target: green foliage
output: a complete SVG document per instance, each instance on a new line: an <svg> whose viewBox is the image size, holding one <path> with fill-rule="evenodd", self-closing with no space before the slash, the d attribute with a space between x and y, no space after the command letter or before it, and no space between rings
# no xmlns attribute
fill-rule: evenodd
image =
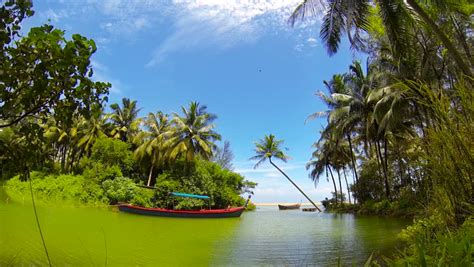
<svg viewBox="0 0 474 267"><path fill-rule="evenodd" d="M391 265L404 266L418 265L427 266L472 266L474 251L474 220L471 218L466 220L460 228L453 231L446 226L438 216L430 216L429 218L416 221L413 225L409 227L401 233L401 237L408 245L405 250L393 259L387 259L387 263Z"/></svg>
<svg viewBox="0 0 474 267"><path fill-rule="evenodd" d="M152 203L151 200L153 196L153 191L138 187L131 179L123 177L117 177L112 180L105 180L102 184L105 196L108 198L110 203L115 204L121 202L125 203L129 203L146 207L152 207Z"/></svg>
<svg viewBox="0 0 474 267"><path fill-rule="evenodd" d="M179 200L176 206L175 205L175 209L194 210L198 210L203 208L207 208L208 204L204 200L200 199L186 198L182 198L184 199Z"/></svg>
<svg viewBox="0 0 474 267"><path fill-rule="evenodd" d="M215 126L212 122L218 117L211 113L207 112L207 106L201 105L197 102L191 102L188 107L182 106L182 116L176 113L173 113L173 122L175 130L172 136L168 141L170 149L169 154L170 158L175 159L181 157L191 162L197 155L207 160L211 159L216 146L214 142L221 139L221 135L214 131Z"/></svg>
<svg viewBox="0 0 474 267"><path fill-rule="evenodd" d="M113 204L120 202L127 202L131 200L134 196L137 188L136 184L131 180L127 178L121 177L117 177L113 180L107 180L102 183L102 185L105 194Z"/></svg>
<svg viewBox="0 0 474 267"><path fill-rule="evenodd" d="M117 177L122 177L123 175L120 167L116 165L110 166L105 165L101 162L94 161L88 158L84 158L80 163L85 167L83 172L83 176L88 179L93 180L98 183L101 183L102 181L115 179L113 178Z"/></svg>
<svg viewBox="0 0 474 267"><path fill-rule="evenodd" d="M32 181L32 185L35 196L38 200L49 203L74 204L99 205L103 205L107 203L107 198L104 197L102 188L96 185L90 183L80 175L61 175L57 176L44 174L39 172L32 172L30 177ZM4 185L7 193L13 200L22 202L30 200L29 191L29 184L20 180L19 176L15 176Z"/></svg>
<svg viewBox="0 0 474 267"><path fill-rule="evenodd" d="M379 167L375 159L370 159L363 162L362 164L358 182L351 187L352 192L354 192L354 197L361 202L365 202L371 200L379 200L385 197L384 193L383 184L381 181L383 181L383 178L379 171Z"/></svg>
<svg viewBox="0 0 474 267"><path fill-rule="evenodd" d="M134 175L136 164L133 154L130 150L130 145L122 141L115 139L104 137L97 140L92 147L91 152L91 156L85 158L80 162L83 169L83 173L85 177L95 179L100 183L101 182L108 179L113 179L116 177Z"/></svg>
<svg viewBox="0 0 474 267"><path fill-rule="evenodd" d="M201 160L195 160L189 163L183 160L175 163L170 170L167 170L158 176L156 186L158 190L156 193L156 204L161 207L166 207L171 205L168 194L174 191L196 194L210 195L212 201L211 206L218 208L222 208L230 206L241 206L246 202L240 195L245 190L245 182L243 177L238 174L228 170L224 169L217 164L212 162ZM189 201L179 198L174 198L177 207L193 207L198 208L202 206L202 203L198 201Z"/></svg>
<svg viewBox="0 0 474 267"><path fill-rule="evenodd" d="M52 116L62 121L70 119L75 112L79 112L86 117L90 116L91 107L102 105L106 98L110 84L99 82L95 82L90 78L93 73L90 63L92 54L96 51L95 41L74 33L71 40L66 40L64 32L49 25L31 28L28 34L17 41L13 44L9 42L11 38L0 38L5 43L0 43L3 48L0 57L1 67L0 78L1 82L0 91L2 102L0 109L0 127L14 125L29 116L44 118ZM1 12L3 20L17 21L19 13L9 13ZM4 24L1 32L7 31L8 27L15 28L19 26ZM18 1L25 4L30 1ZM5 15L15 17L4 18ZM18 7L23 4L14 5ZM6 11L3 6L2 11ZM27 9L26 13L31 13Z"/></svg>

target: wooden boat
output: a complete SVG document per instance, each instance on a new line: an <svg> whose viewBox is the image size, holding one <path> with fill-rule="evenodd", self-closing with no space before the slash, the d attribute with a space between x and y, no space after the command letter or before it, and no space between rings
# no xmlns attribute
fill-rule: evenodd
<svg viewBox="0 0 474 267"><path fill-rule="evenodd" d="M300 209L301 203L297 203L299 204L285 205L278 204L279 210L291 210Z"/></svg>
<svg viewBox="0 0 474 267"><path fill-rule="evenodd" d="M219 218L240 217L245 208L246 207L240 207L224 209L204 210L174 210L158 208L146 208L137 206L129 205L119 205L118 207L120 211L138 214L155 216L170 217L195 218Z"/></svg>
<svg viewBox="0 0 474 267"><path fill-rule="evenodd" d="M213 209L189 210L180 210L157 208L148 208L127 204L123 204L117 205L120 211L144 215L167 217L194 218L221 218L240 217L247 205L250 199L250 194L244 206L224 209ZM209 199L209 196L196 195L181 193L171 193L170 196L187 197L203 199Z"/></svg>

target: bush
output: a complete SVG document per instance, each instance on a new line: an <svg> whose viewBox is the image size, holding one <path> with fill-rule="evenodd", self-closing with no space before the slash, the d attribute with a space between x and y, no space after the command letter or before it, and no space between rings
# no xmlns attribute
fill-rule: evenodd
<svg viewBox="0 0 474 267"><path fill-rule="evenodd" d="M474 221L472 217L466 220L459 229L452 231L444 224L440 218L434 215L426 219L418 220L412 225L408 227L400 234L401 239L408 243L408 247L394 259L386 260L390 265L405 266L413 266L417 265L426 266L472 266L474 251Z"/></svg>
<svg viewBox="0 0 474 267"><path fill-rule="evenodd" d="M135 197L138 192L139 195L138 188L136 185L131 179L122 177L117 177L113 180L107 180L102 183L103 190L106 196L109 200L111 204L115 204L119 202L129 202Z"/></svg>
<svg viewBox="0 0 474 267"><path fill-rule="evenodd" d="M123 175L120 167L116 165L110 166L105 165L99 161L94 161L90 159L86 158L81 161L86 166L83 172L83 176L88 179L92 180L96 183L100 184L106 180L111 180L117 177L122 177Z"/></svg>
<svg viewBox="0 0 474 267"><path fill-rule="evenodd" d="M102 205L107 203L107 200L104 196L103 190L98 186L90 183L80 175L48 175L38 172L31 172L30 177L32 182L32 186L35 196L39 201L72 204L85 204ZM5 188L8 196L16 201L30 200L29 182L25 181L21 181L17 175L5 183Z"/></svg>
<svg viewBox="0 0 474 267"><path fill-rule="evenodd" d="M89 178L96 179L100 183L105 180L109 179L113 179L116 177L125 176L130 177L136 174L136 162L132 152L130 150L130 145L122 141L115 139L103 137L98 139L91 148L91 155L82 159L80 165L84 175Z"/></svg>
<svg viewBox="0 0 474 267"><path fill-rule="evenodd" d="M240 206L245 203L245 199L240 196L246 188L247 183L241 175L228 170L224 169L215 163L201 160L196 160L192 162L178 161L170 168L157 177L157 182L155 186L158 188L156 195L155 202L158 207L169 207L170 203L169 196L169 192L184 192L192 194L201 194L211 196L211 205L215 208L225 208L229 206ZM177 208L197 209L202 207L202 203L198 201L190 201L180 198L174 199Z"/></svg>

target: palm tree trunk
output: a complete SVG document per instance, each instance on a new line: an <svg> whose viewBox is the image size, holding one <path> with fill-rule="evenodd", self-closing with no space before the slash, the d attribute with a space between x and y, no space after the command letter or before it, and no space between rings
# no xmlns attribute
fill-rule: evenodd
<svg viewBox="0 0 474 267"><path fill-rule="evenodd" d="M302 195L306 197L315 208L320 212L321 212L320 208L300 189L281 169L272 162L271 158L269 158L270 163L281 173L299 190Z"/></svg>
<svg viewBox="0 0 474 267"><path fill-rule="evenodd" d="M348 132L347 137L349 144L350 151L351 155L352 167L355 177L356 181L357 184L358 180L358 176L356 166L356 164L353 151L351 139L350 135Z"/></svg>
<svg viewBox="0 0 474 267"><path fill-rule="evenodd" d="M433 31L438 37L445 46L446 48L451 54L456 63L462 70L464 74L468 76L473 76L470 67L464 62L463 58L459 52L450 40L438 26L423 9L422 7L418 5L415 0L406 0L406 2L419 16Z"/></svg>
<svg viewBox="0 0 474 267"><path fill-rule="evenodd" d="M332 179L333 184L335 193L335 198L336 204L338 203L337 192L337 188L334 177L332 172L331 167L327 166L327 170L328 168Z"/></svg>
<svg viewBox="0 0 474 267"><path fill-rule="evenodd" d="M340 172L339 168L336 169L338 176L339 186L340 192L340 196L341 204L343 204L344 203L343 194L341 179Z"/></svg>
<svg viewBox="0 0 474 267"><path fill-rule="evenodd" d="M344 178L345 178L346 186L348 194L348 195L349 204L353 204L351 202L351 196L349 186L347 179L346 173L344 168L343 170Z"/></svg>
<svg viewBox="0 0 474 267"><path fill-rule="evenodd" d="M390 192L390 188L388 180L388 143L387 138L384 138L384 153L385 169L386 173L385 178L385 188L387 193L387 197L389 200L391 196Z"/></svg>
<svg viewBox="0 0 474 267"><path fill-rule="evenodd" d="M380 163L382 167L383 173L384 178L385 188L386 197L389 198L390 194L388 184L388 177L386 167L384 163L385 161L382 155L380 143L378 139L376 142L377 148L377 152L379 156L380 160Z"/></svg>
<svg viewBox="0 0 474 267"><path fill-rule="evenodd" d="M154 166L153 165L152 163L151 166L148 178L147 186L151 186L152 175Z"/></svg>

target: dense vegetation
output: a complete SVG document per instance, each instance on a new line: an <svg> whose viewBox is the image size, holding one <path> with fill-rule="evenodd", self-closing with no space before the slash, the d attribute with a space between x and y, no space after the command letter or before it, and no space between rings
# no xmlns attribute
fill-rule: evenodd
<svg viewBox="0 0 474 267"><path fill-rule="evenodd" d="M474 231L472 221L474 209L474 114L473 67L473 4L463 0L442 1L390 0L327 1L305 0L289 19L292 24L317 13L321 1L325 6L320 35L330 55L337 52L343 34L347 34L351 48L367 55L367 63L354 61L345 73L336 74L324 83L328 92L317 92L329 109L315 113L308 118L327 117L327 124L314 146L315 150L307 166L315 183L325 174L334 186L334 198L325 202L328 208L380 214L408 213L417 217L414 223L400 235L408 244L406 250L394 259L387 260L389 264L440 265L472 265ZM215 143L222 138L214 129L215 115L208 112L206 106L193 102L182 108L182 112L169 115L159 111L139 119L139 109L135 101L124 99L121 104L110 104L110 112L105 111L110 84L92 80L91 58L96 49L94 41L76 34L67 40L64 32L49 25L31 28L29 33L20 36L22 20L34 14L31 2L7 0L0 9L0 152L1 178L7 179L6 188L11 198L22 201L29 188L28 178L37 197L45 201L58 201L96 205L125 202L148 206L198 208L205 204L198 200L180 200L174 204L168 201L168 192L175 191L211 195L214 208L242 204L243 200L239 195L256 185L231 171L229 145L219 149ZM285 158L278 148L279 139L275 149L257 151L258 159ZM151 191L137 185L156 186L159 190ZM345 198L354 205L347 206ZM343 192L343 182L348 190Z"/></svg>
<svg viewBox="0 0 474 267"><path fill-rule="evenodd" d="M309 118L327 117L327 124L314 146L315 150L307 167L311 171L310 176L316 183L324 173L332 181L334 188L334 197L324 202L329 209L381 214L406 213L417 216L418 220L405 231L404 238L410 244L406 253L396 262L404 264L470 266L474 249L471 244L473 239L472 217L474 210L474 134L474 110L473 73L474 61L472 54L474 43L472 32L473 4L467 1L398 1L325 1L307 0L300 4L289 20L293 23L317 12L319 4L325 4L326 8L322 23L320 34L329 54L337 53L343 34L347 34L351 48L367 54L367 61L364 65L357 61L353 62L346 73L336 74L324 84L328 93L318 92L320 99L328 106L327 110L314 113ZM344 205L344 194L352 202L358 205ZM349 192L343 192L342 179L347 186Z"/></svg>
<svg viewBox="0 0 474 267"><path fill-rule="evenodd" d="M64 32L49 25L31 28L25 36L20 36L21 20L34 14L31 1L6 1L0 9L2 55L0 118L0 162L2 179L9 179L4 186L12 199L23 200L29 193L28 177L37 198L43 201L95 205L114 204L120 202L128 202L145 206L170 207L193 209L208 205L199 200L176 199L171 203L168 193L174 191L210 195L212 207L224 207L241 205L245 202L240 195L256 185L231 171L232 152L227 141L221 149L215 143L221 139L213 123L217 116L208 112L206 106L193 102L182 108L182 112L169 115L159 111L140 119L138 103L124 97L121 104L114 103L109 106L110 113L105 111L110 84L91 80L93 73L90 63L91 57L96 49L94 41L76 34L69 40L64 37ZM145 189L139 185L159 188L155 190Z"/></svg>

